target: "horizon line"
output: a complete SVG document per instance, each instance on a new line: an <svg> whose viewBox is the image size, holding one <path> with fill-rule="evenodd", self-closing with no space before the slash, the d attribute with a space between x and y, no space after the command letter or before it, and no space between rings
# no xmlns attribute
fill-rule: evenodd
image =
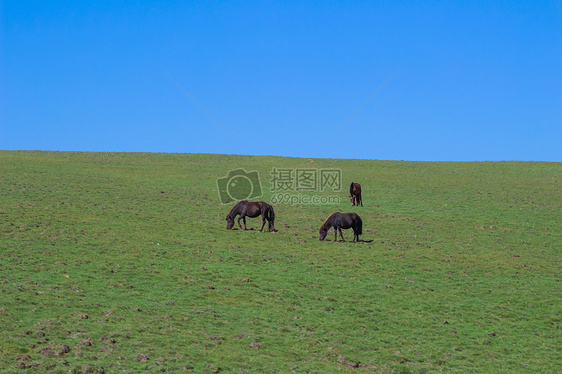
<svg viewBox="0 0 562 374"><path fill-rule="evenodd" d="M94 151L90 150L63 150L41 149L6 149L0 148L0 152L26 152L79 153L126 153L163 154L210 155L234 156L257 157L274 157L291 158L315 160L350 160L373 161L413 162L456 162L460 163L477 162L530 162L553 163L561 163L562 161L540 160L506 159L484 159L462 160L410 159L394 159L372 158L365 158L325 157L297 156L285 155L263 154L253 154L198 152L180 152L158 151L108 151L98 150Z"/></svg>

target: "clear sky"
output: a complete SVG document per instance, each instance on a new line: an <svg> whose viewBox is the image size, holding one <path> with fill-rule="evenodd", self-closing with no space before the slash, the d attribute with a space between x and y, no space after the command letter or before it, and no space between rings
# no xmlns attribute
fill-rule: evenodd
<svg viewBox="0 0 562 374"><path fill-rule="evenodd" d="M0 5L0 150L118 151L241 154L307 157L445 161L508 160L562 161L562 1L78 1L45 1L1 0Z"/></svg>

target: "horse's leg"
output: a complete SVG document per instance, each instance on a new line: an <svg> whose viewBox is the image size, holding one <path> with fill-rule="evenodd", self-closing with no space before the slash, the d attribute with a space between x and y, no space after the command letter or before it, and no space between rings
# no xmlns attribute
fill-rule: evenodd
<svg viewBox="0 0 562 374"><path fill-rule="evenodd" d="M237 217L237 215L238 217L238 222L240 229L241 229L240 223L239 221L241 217L239 216L238 215L238 212L237 214L232 217L233 223L233 227L236 221Z"/></svg>
<svg viewBox="0 0 562 374"><path fill-rule="evenodd" d="M340 235L340 236L342 240L342 242L345 242L342 232L341 226L338 227Z"/></svg>
<svg viewBox="0 0 562 374"><path fill-rule="evenodd" d="M244 222L244 227L246 226L245 221L245 216L241 214L240 215L238 219L238 223L241 230L242 230L242 226L240 222L242 219Z"/></svg>
<svg viewBox="0 0 562 374"><path fill-rule="evenodd" d="M246 223L246 216L243 217L244 226L244 230L247 230Z"/></svg>
<svg viewBox="0 0 562 374"><path fill-rule="evenodd" d="M266 218L264 214L262 214L262 226L260 230L258 231L261 232L262 232L266 222Z"/></svg>

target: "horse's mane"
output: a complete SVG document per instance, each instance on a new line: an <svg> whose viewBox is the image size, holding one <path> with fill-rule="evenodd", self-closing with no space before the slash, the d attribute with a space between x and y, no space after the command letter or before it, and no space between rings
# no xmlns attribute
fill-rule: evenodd
<svg viewBox="0 0 562 374"><path fill-rule="evenodd" d="M323 223L320 229L324 229L326 224L328 220L330 220L331 217L337 213L337 212L333 213L323 222Z"/></svg>
<svg viewBox="0 0 562 374"><path fill-rule="evenodd" d="M227 217L232 218L232 214L238 206L245 202L247 203L247 200L241 200L243 201L239 201L231 210L228 214Z"/></svg>

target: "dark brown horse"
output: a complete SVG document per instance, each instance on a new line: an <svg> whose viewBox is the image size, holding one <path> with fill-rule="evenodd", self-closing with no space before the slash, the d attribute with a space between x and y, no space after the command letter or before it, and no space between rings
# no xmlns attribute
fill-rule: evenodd
<svg viewBox="0 0 562 374"><path fill-rule="evenodd" d="M354 183L352 182L350 186L350 197L351 205L353 206L357 205L358 207L359 205L363 206L362 202L361 191L361 185L358 183Z"/></svg>
<svg viewBox="0 0 562 374"><path fill-rule="evenodd" d="M334 241L337 241L337 237L338 229L342 240L342 242L345 241L343 237L341 229L347 229L352 228L354 232L353 242L359 241L359 237L362 233L362 221L360 217L355 213L342 213L336 212L329 216L325 221L321 227L319 231L320 235L319 238L321 241L325 239L330 228L334 226L335 236Z"/></svg>
<svg viewBox="0 0 562 374"><path fill-rule="evenodd" d="M238 222L240 229L242 229L240 222L241 218L244 223L244 230L247 230L246 223L246 216L253 218L257 217L261 214L262 218L262 226L259 232L262 232L267 219L269 222L269 230L275 232L274 222L275 216L274 211L272 206L264 202L249 202L246 200L242 200L235 205L226 217L227 225L227 229L230 230L234 225L236 216L239 215Z"/></svg>

